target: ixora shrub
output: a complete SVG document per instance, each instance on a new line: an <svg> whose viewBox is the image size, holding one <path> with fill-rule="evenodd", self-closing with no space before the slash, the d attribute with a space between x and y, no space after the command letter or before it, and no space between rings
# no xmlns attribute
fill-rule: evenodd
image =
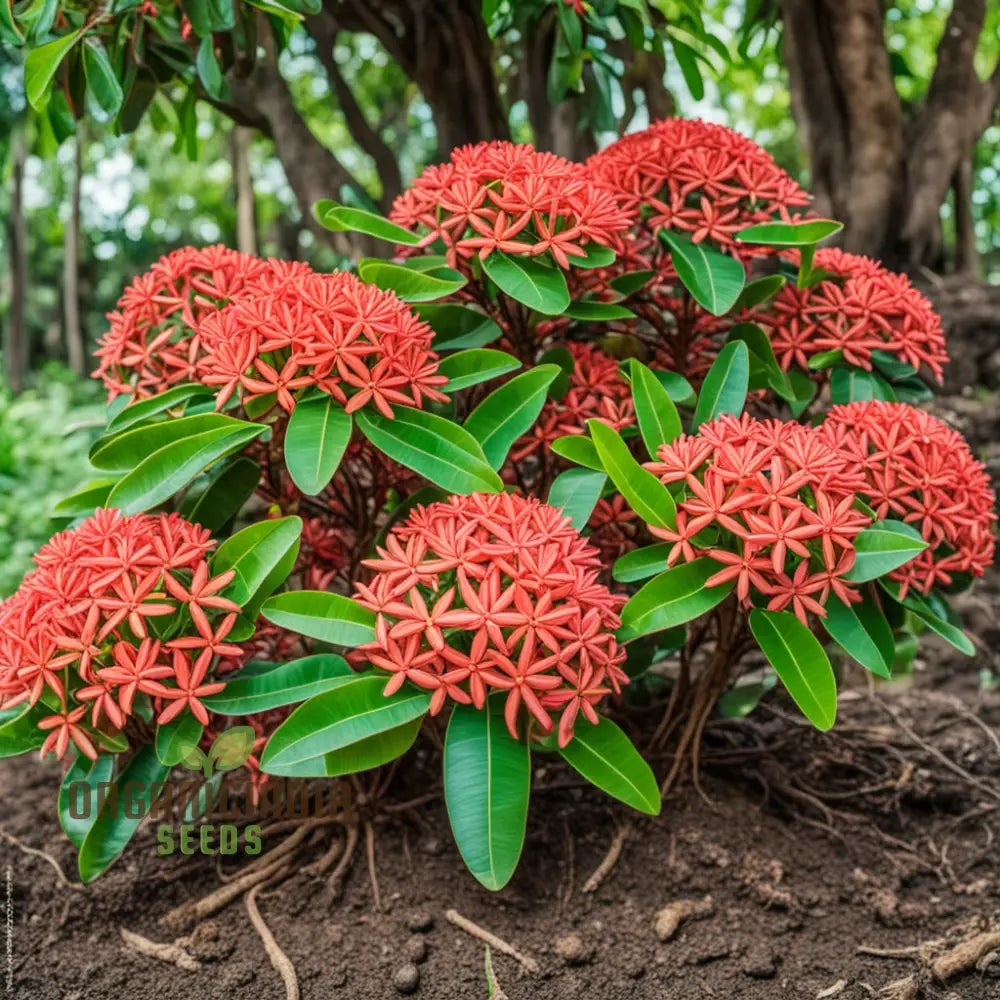
<svg viewBox="0 0 1000 1000"><path fill-rule="evenodd" d="M38 553L37 568L0 610L0 754L40 748L73 758L65 781L110 782L117 803L130 780L161 781L177 763L207 760L229 739L249 771L251 797L276 778L328 779L378 768L402 756L422 734L442 751L443 790L451 826L464 861L483 885L499 890L512 876L523 846L533 757L557 754L593 784L645 814L661 810L658 782L627 736L629 704L664 705L660 733L680 733L671 780L726 692L737 692L744 711L775 676L812 724L826 730L836 722L838 676L852 660L883 679L907 670L919 635L929 630L971 656L973 648L949 602L992 562L996 514L985 472L957 433L918 407L947 359L940 322L920 292L879 264L816 245L840 227L810 214L808 195L755 144L722 127L670 119L577 164L512 143L480 143L423 172L385 218L326 200L315 207L322 225L387 241L387 258L362 258L354 273L317 274L305 265L258 260L217 247L173 252L125 292L98 353L110 401L106 428L89 453L98 478L55 508L66 529ZM88 880L118 857L139 822L107 807L86 824L67 815L65 783L59 809ZM758 646L752 681L743 654Z"/></svg>

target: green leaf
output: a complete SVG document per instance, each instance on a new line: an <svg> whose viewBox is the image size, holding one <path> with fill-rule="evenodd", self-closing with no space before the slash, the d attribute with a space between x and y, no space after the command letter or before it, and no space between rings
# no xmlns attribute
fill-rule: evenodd
<svg viewBox="0 0 1000 1000"><path fill-rule="evenodd" d="M306 590L288 592L276 595L265 601L261 608L263 617L277 626L332 644L352 647L375 640L375 614L349 598L327 592Z"/></svg>
<svg viewBox="0 0 1000 1000"><path fill-rule="evenodd" d="M235 516L255 492L261 477L261 468L258 462L246 456L237 456L231 460L212 470L202 488L193 487L185 492L180 511L186 519L203 527L216 534Z"/></svg>
<svg viewBox="0 0 1000 1000"><path fill-rule="evenodd" d="M604 472L604 467L592 441L582 433L578 435L569 435L559 438L552 442L551 449L555 454L579 465L595 471Z"/></svg>
<svg viewBox="0 0 1000 1000"><path fill-rule="evenodd" d="M148 814L151 804L160 793L169 769L158 760L153 745L147 744L138 748L127 766L114 782L111 792L97 813L79 848L78 865L82 880L88 884L105 871L122 853L144 817Z"/></svg>
<svg viewBox="0 0 1000 1000"><path fill-rule="evenodd" d="M699 558L661 573L642 587L626 604L621 613L622 627L618 636L625 641L687 623L716 606L732 591L735 582L731 581L709 588L705 582L722 568L720 564L708 558Z"/></svg>
<svg viewBox="0 0 1000 1000"><path fill-rule="evenodd" d="M616 255L613 249L607 246L591 242L584 247L585 253L584 257L574 256L569 257L571 265L583 269L596 269L608 267L615 262Z"/></svg>
<svg viewBox="0 0 1000 1000"><path fill-rule="evenodd" d="M35 706L19 705L0 713L0 758L15 756L37 749L44 743L47 733L38 728L38 722L46 715L50 714L50 709L39 702Z"/></svg>
<svg viewBox="0 0 1000 1000"><path fill-rule="evenodd" d="M679 415L672 399L657 377L646 366L631 358L631 372L632 392L639 428L649 456L655 457L660 445L670 443L683 433L683 429Z"/></svg>
<svg viewBox="0 0 1000 1000"><path fill-rule="evenodd" d="M857 554L855 562L844 578L852 582L864 582L873 580L907 563L929 546L916 528L909 524L893 520L880 520L862 530L854 539L854 547Z"/></svg>
<svg viewBox="0 0 1000 1000"><path fill-rule="evenodd" d="M974 656L976 651L974 645L967 635L958 627L936 614L933 608L923 596L916 593L911 589L905 598L900 600L900 586L898 582L885 578L879 578L879 584L895 601L912 612L921 622L954 647L968 656Z"/></svg>
<svg viewBox="0 0 1000 1000"><path fill-rule="evenodd" d="M257 732L249 725L233 727L225 730L215 739L207 754L207 762L215 771L230 771L243 766L252 754Z"/></svg>
<svg viewBox="0 0 1000 1000"><path fill-rule="evenodd" d="M618 490L641 519L654 526L672 528L676 523L676 507L672 496L665 486L650 472L639 465L620 436L610 427L598 420L590 419L587 424L601 464Z"/></svg>
<svg viewBox="0 0 1000 1000"><path fill-rule="evenodd" d="M609 285L623 298L627 298L641 289L655 276L656 272L652 270L641 270L622 274L610 280Z"/></svg>
<svg viewBox="0 0 1000 1000"><path fill-rule="evenodd" d="M266 520L249 525L227 539L212 556L211 565L214 576L233 569L235 576L224 594L240 605L246 605L270 577L275 568L288 560L288 552L293 551L292 560L298 553L302 522L296 515L282 518ZM283 581L275 581L272 588Z"/></svg>
<svg viewBox="0 0 1000 1000"><path fill-rule="evenodd" d="M749 352L746 344L741 341L734 341L724 346L705 377L695 410L692 426L692 432L703 423L710 421L723 414L740 414L743 410L749 383Z"/></svg>
<svg viewBox="0 0 1000 1000"><path fill-rule="evenodd" d="M416 271L403 266L372 258L359 262L358 272L363 281L385 290L392 291L404 302L429 302L451 295L465 286L467 280L456 272L451 272L455 277Z"/></svg>
<svg viewBox="0 0 1000 1000"><path fill-rule="evenodd" d="M574 468L561 473L552 483L546 502L551 506L561 510L568 517L577 531L581 531L585 528L606 484L607 476L603 473L584 468Z"/></svg>
<svg viewBox="0 0 1000 1000"><path fill-rule="evenodd" d="M513 875L523 847L530 790L530 752L525 744L511 737L505 726L501 699L491 699L482 711L467 705L455 705L446 734L443 763L445 800L452 832L465 864L480 883L492 891L502 889Z"/></svg>
<svg viewBox="0 0 1000 1000"><path fill-rule="evenodd" d="M214 38L210 33L202 38L197 50L196 61L197 74L208 95L218 100L224 100L228 95L228 87L215 53Z"/></svg>
<svg viewBox="0 0 1000 1000"><path fill-rule="evenodd" d="M92 481L84 487L67 497L59 501L53 508L52 517L74 517L92 514L95 509L106 506L107 499L112 489L118 480L111 478Z"/></svg>
<svg viewBox="0 0 1000 1000"><path fill-rule="evenodd" d="M311 496L319 494L330 482L350 441L353 425L351 415L344 411L343 406L326 393L297 402L289 419L284 445L285 464L294 483L304 493Z"/></svg>
<svg viewBox="0 0 1000 1000"><path fill-rule="evenodd" d="M206 708L213 713L237 716L248 715L300 702L337 686L345 680L357 676L343 658L333 654L317 654L278 664L265 672L247 674L244 669L227 682L225 691L201 699Z"/></svg>
<svg viewBox="0 0 1000 1000"><path fill-rule="evenodd" d="M676 405L685 406L693 406L696 402L696 395L692 386L685 378L675 373L659 370L653 370L653 374L661 384Z"/></svg>
<svg viewBox="0 0 1000 1000"><path fill-rule="evenodd" d="M875 373L853 368L849 369L837 368L831 374L830 392L832 404L843 404L854 401L878 400L891 402L896 400L896 394L887 382Z"/></svg>
<svg viewBox="0 0 1000 1000"><path fill-rule="evenodd" d="M397 405L394 420L377 413L358 411L356 415L357 426L369 441L386 455L425 477L432 483L451 493L464 495L476 492L500 492L504 485L487 459L479 440L469 430L433 413ZM516 383L516 378L498 391Z"/></svg>
<svg viewBox="0 0 1000 1000"><path fill-rule="evenodd" d="M178 716L164 724L157 725L155 735L155 752L159 762L169 768L182 763L188 756L192 749L198 745L205 727L193 714L190 710L185 710Z"/></svg>
<svg viewBox="0 0 1000 1000"><path fill-rule="evenodd" d="M681 281L698 304L714 315L721 316L729 312L738 300L745 283L745 272L743 264L738 260L703 243L695 244L688 238L672 231L661 229L658 236L669 248L673 265Z"/></svg>
<svg viewBox="0 0 1000 1000"><path fill-rule="evenodd" d="M618 582L628 583L646 579L667 570L667 559L673 547L672 543L657 543L633 550L615 560L612 570L612 578Z"/></svg>
<svg viewBox="0 0 1000 1000"><path fill-rule="evenodd" d="M314 217L324 228L336 232L357 232L397 244L416 246L421 242L421 236L410 231L377 214L340 204L331 200L323 199L316 202L314 209Z"/></svg>
<svg viewBox="0 0 1000 1000"><path fill-rule="evenodd" d="M597 301L583 300L573 302L565 309L563 315L584 322L605 322L632 319L636 318L635 313L617 304Z"/></svg>
<svg viewBox="0 0 1000 1000"><path fill-rule="evenodd" d="M199 37L203 37L212 33L227 31L235 27L235 14L233 0L182 0L181 5L190 22L195 34Z"/></svg>
<svg viewBox="0 0 1000 1000"><path fill-rule="evenodd" d="M561 370L560 374L553 380L548 389L549 398L557 401L563 399L569 390L571 377L575 370L575 358L566 346L556 346L545 351L538 360L537 365L556 364Z"/></svg>
<svg viewBox="0 0 1000 1000"><path fill-rule="evenodd" d="M214 396L214 387L197 384L183 384L174 386L155 396L140 400L130 402L110 419L105 435L108 439L136 425L153 418L169 410L180 408L191 400Z"/></svg>
<svg viewBox="0 0 1000 1000"><path fill-rule="evenodd" d="M40 112L46 107L49 99L49 88L62 61L84 32L82 28L31 50L27 55L24 62L24 86L26 98L31 107Z"/></svg>
<svg viewBox="0 0 1000 1000"><path fill-rule="evenodd" d="M761 277L747 283L733 308L733 312L738 312L758 306L771 299L787 282L787 278L781 274L774 274Z"/></svg>
<svg viewBox="0 0 1000 1000"><path fill-rule="evenodd" d="M88 88L98 106L109 115L116 115L124 100L124 94L103 43L97 37L86 37L82 48L85 73Z"/></svg>
<svg viewBox="0 0 1000 1000"><path fill-rule="evenodd" d="M547 315L558 315L563 313L571 303L565 276L561 269L543 263L540 259L521 256L514 256L494 250L482 263L483 271L502 291L529 308Z"/></svg>
<svg viewBox="0 0 1000 1000"><path fill-rule="evenodd" d="M504 375L521 367L521 362L507 352L485 348L463 350L443 358L439 363L438 374L448 377L448 383L443 388L443 392L452 393L476 384Z"/></svg>
<svg viewBox="0 0 1000 1000"><path fill-rule="evenodd" d="M449 303L442 304L422 303L414 306L414 311L434 330L433 348L436 352L481 347L502 337L502 330L495 321L473 308Z"/></svg>
<svg viewBox="0 0 1000 1000"><path fill-rule="evenodd" d="M810 630L792 613L752 609L749 618L750 628L758 644L796 704L813 725L821 731L827 731L834 725L837 711L837 694L834 673L822 646Z"/></svg>
<svg viewBox="0 0 1000 1000"><path fill-rule="evenodd" d="M502 466L513 443L531 428L543 408L549 387L562 370L556 365L539 365L515 377L495 390L475 408L465 421L464 428L480 446L490 468L496 470Z"/></svg>
<svg viewBox="0 0 1000 1000"><path fill-rule="evenodd" d="M738 682L721 696L716 704L720 716L727 719L743 718L751 714L759 704L763 697L777 683L777 676L769 669L761 681Z"/></svg>
<svg viewBox="0 0 1000 1000"><path fill-rule="evenodd" d="M817 394L819 387L816 383L812 381L806 373L793 368L787 375L790 384L792 388L795 399L789 402L789 408L793 416L797 419L804 413Z"/></svg>
<svg viewBox="0 0 1000 1000"><path fill-rule="evenodd" d="M111 754L100 754L95 762L79 753L64 776L58 796L58 812L60 825L76 849L80 848L96 817L99 786L111 782L116 758ZM85 798L80 793L82 789L81 782L89 789L89 797ZM82 817L71 816L71 807L78 812L85 812Z"/></svg>
<svg viewBox="0 0 1000 1000"><path fill-rule="evenodd" d="M842 647L849 656L876 675L885 679L890 679L894 652L894 641L891 627L881 612L867 595L860 605L848 605L831 593L824 607L827 613L823 626L831 638Z"/></svg>
<svg viewBox="0 0 1000 1000"><path fill-rule="evenodd" d="M735 237L737 241L777 247L799 247L815 245L841 230L844 225L840 222L824 219L811 219L799 222L772 222L755 225L740 231Z"/></svg>
<svg viewBox="0 0 1000 1000"><path fill-rule="evenodd" d="M750 323L740 323L733 327L727 335L727 342L740 341L746 344L750 354L751 367L748 388L753 389L769 387L785 400L790 401L795 400L795 392L787 376L778 363L770 339L760 326ZM759 379L755 378L754 361L763 377L762 384L757 384Z"/></svg>
<svg viewBox="0 0 1000 1000"><path fill-rule="evenodd" d="M12 5L9 0L5 0L0 6L0 41L6 41L11 45L17 47L24 41L24 37L14 17Z"/></svg>
<svg viewBox="0 0 1000 1000"><path fill-rule="evenodd" d="M613 797L641 812L651 815L660 815L661 799L657 782L653 773L629 739L616 724L606 717L600 717L597 726L579 718L574 730L574 738L558 752L584 778Z"/></svg>
<svg viewBox="0 0 1000 1000"><path fill-rule="evenodd" d="M360 741L411 722L425 715L430 705L430 694L414 687L406 686L394 695L386 697L383 693L387 677L370 675L351 678L333 689L314 696L294 711L269 739L261 758L261 768L265 773L280 774L285 769L323 755L348 748Z"/></svg>

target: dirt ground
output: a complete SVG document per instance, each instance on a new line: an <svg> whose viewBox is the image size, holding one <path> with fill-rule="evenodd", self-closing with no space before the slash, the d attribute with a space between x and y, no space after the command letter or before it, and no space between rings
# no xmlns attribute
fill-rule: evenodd
<svg viewBox="0 0 1000 1000"><path fill-rule="evenodd" d="M616 862L595 892L583 888L631 816L548 760L536 769L524 860L507 891L490 895L466 873L452 843L441 799L381 815L374 827L374 860L382 910L376 911L363 836L340 893L332 890L330 876L304 872L343 834L336 825L319 828L290 856L290 877L262 889L255 902L270 932L295 969L303 1000L372 1000L410 994L438 1000L485 1000L484 944L445 917L450 909L514 946L526 962L492 951L496 978L508 1000L699 1000L703 998L1000 999L1000 895L996 837L1000 827L1000 692L990 684L1000 673L1000 573L994 571L960 606L981 650L974 662L928 640L910 681L872 689L860 671L846 676L837 728L824 737L797 720L786 698L775 692L749 720L714 722L707 733L700 793L689 781L671 791L660 818L633 822ZM215 859L157 856L153 827L143 828L123 858L97 884L83 889L60 880L52 861L76 884L74 853L55 820L59 765L20 759L0 762L0 869L9 873L11 932L6 995L41 1000L281 1000L287 992L240 897L193 928L165 926L161 917L223 885ZM395 779L387 801L403 803L428 791L432 764L426 751ZM122 928L163 944L181 937L186 969L123 944ZM249 858L225 859L221 878L230 879ZM288 830L266 839L265 850L281 843ZM696 911L677 924L678 910ZM994 466L1000 451L983 452Z"/></svg>

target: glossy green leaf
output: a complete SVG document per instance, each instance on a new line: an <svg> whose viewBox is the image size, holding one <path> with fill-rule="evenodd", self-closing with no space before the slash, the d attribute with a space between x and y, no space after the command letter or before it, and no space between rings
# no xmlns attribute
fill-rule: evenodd
<svg viewBox="0 0 1000 1000"><path fill-rule="evenodd" d="M106 506L107 499L111 491L118 480L114 478L107 478L90 482L83 488L59 501L52 510L52 517L73 517L92 514L95 509Z"/></svg>
<svg viewBox="0 0 1000 1000"><path fill-rule="evenodd" d="M482 263L483 271L502 291L529 308L547 315L558 315L563 313L571 303L565 276L561 269L544 263L538 258L533 258L494 251Z"/></svg>
<svg viewBox="0 0 1000 1000"><path fill-rule="evenodd" d="M837 368L831 374L830 388L831 400L834 404L843 404L854 401L878 400L891 402L896 400L896 395L890 384L875 373L853 368L849 369Z"/></svg>
<svg viewBox="0 0 1000 1000"><path fill-rule="evenodd" d="M675 405L669 394L657 378L647 367L633 358L631 364L631 375L632 393L639 427L648 455L655 458L660 445L672 442L684 431Z"/></svg>
<svg viewBox="0 0 1000 1000"><path fill-rule="evenodd" d="M612 568L612 578L619 582L628 583L647 579L667 570L667 559L673 547L672 543L657 543L627 552L616 560Z"/></svg>
<svg viewBox="0 0 1000 1000"><path fill-rule="evenodd" d="M233 3L229 0L182 0L182 5L184 12L187 16L196 35L202 37L217 32L228 31L235 26L235 12Z"/></svg>
<svg viewBox="0 0 1000 1000"><path fill-rule="evenodd" d="M445 800L452 832L465 864L480 883L492 891L502 889L513 875L523 847L530 790L530 754L526 744L512 738L505 725L501 699L491 699L482 711L473 706L455 705L446 735L443 766Z"/></svg>
<svg viewBox="0 0 1000 1000"><path fill-rule="evenodd" d="M296 515L282 518L269 519L249 525L227 539L212 556L211 563L213 576L232 570L236 575L225 591L225 596L243 606L255 595L272 574L276 567L288 561L288 553L292 552L292 561L298 553L302 522ZM275 581L274 586L282 581Z"/></svg>
<svg viewBox="0 0 1000 1000"><path fill-rule="evenodd" d="M405 724L371 735L340 749L290 765L281 766L281 776L300 778L309 777L335 777L360 772L384 765L404 754L414 743L423 721L422 715Z"/></svg>
<svg viewBox="0 0 1000 1000"><path fill-rule="evenodd" d="M746 344L741 341L735 341L724 345L704 380L695 410L692 427L695 431L701 424L710 421L723 414L740 414L745 403L749 382L749 352Z"/></svg>
<svg viewBox="0 0 1000 1000"><path fill-rule="evenodd" d="M696 402L696 395L692 386L684 377L672 372L653 370L654 375L664 388L676 405L683 406L693 406Z"/></svg>
<svg viewBox="0 0 1000 1000"><path fill-rule="evenodd" d="M316 654L276 665L263 673L241 671L228 681L224 691L202 698L202 702L210 712L224 715L243 716L301 702L339 685L343 680L357 676L343 658L333 654Z"/></svg>
<svg viewBox="0 0 1000 1000"><path fill-rule="evenodd" d="M39 702L35 706L21 705L0 712L0 758L15 756L37 749L44 743L47 732L38 728L38 722L45 716L51 714L52 710Z"/></svg>
<svg viewBox="0 0 1000 1000"><path fill-rule="evenodd" d="M651 815L659 815L661 808L661 799L656 778L648 765L622 730L608 718L600 717L596 726L581 718L576 721L573 739L558 752L584 778L613 797L641 812Z"/></svg>
<svg viewBox="0 0 1000 1000"><path fill-rule="evenodd" d="M595 269L607 267L614 263L616 256L614 250L609 247L591 242L584 247L585 253L584 257L576 256L569 256L571 265L582 269Z"/></svg>
<svg viewBox="0 0 1000 1000"><path fill-rule="evenodd" d="M549 387L562 370L556 365L540 365L516 376L495 390L475 408L465 421L464 428L479 444L490 468L496 470L502 466L513 443L531 428L543 408Z"/></svg>
<svg viewBox="0 0 1000 1000"><path fill-rule="evenodd" d="M341 204L326 198L316 202L314 209L315 218L324 228L336 232L357 232L397 244L415 246L421 242L421 236L406 229L377 214Z"/></svg>
<svg viewBox="0 0 1000 1000"><path fill-rule="evenodd" d="M115 760L114 754L100 754L95 762L79 753L63 778L58 797L58 814L61 827L76 849L80 848L96 817L98 797L101 793L100 785L110 783L114 772ZM75 812L84 814L78 817L71 814ZM89 790L84 794L84 785Z"/></svg>
<svg viewBox="0 0 1000 1000"><path fill-rule="evenodd" d="M124 97L123 91L103 43L97 37L86 37L82 49L84 66L88 90L100 108L109 115L116 115L122 104Z"/></svg>
<svg viewBox="0 0 1000 1000"><path fill-rule="evenodd" d="M626 604L621 612L622 628L619 632L619 638L625 641L687 623L716 606L732 591L735 582L731 581L709 588L705 582L723 567L709 558L699 558L660 573L641 588Z"/></svg>
<svg viewBox="0 0 1000 1000"><path fill-rule="evenodd" d="M148 744L138 748L126 767L118 776L107 799L101 806L79 849L78 864L81 877L85 883L92 881L106 870L122 853L161 790L170 768L160 762L152 745Z"/></svg>
<svg viewBox="0 0 1000 1000"><path fill-rule="evenodd" d="M502 331L498 324L488 316L470 307L448 303L422 303L414 306L414 311L434 330L433 348L437 352L481 347L501 338Z"/></svg>
<svg viewBox="0 0 1000 1000"><path fill-rule="evenodd" d="M604 472L604 467L592 441L584 435L569 435L556 439L551 446L551 450L556 454L576 464L595 471Z"/></svg>
<svg viewBox="0 0 1000 1000"><path fill-rule="evenodd" d="M650 270L641 270L633 272L627 272L612 279L608 284L623 298L627 298L647 285L657 272Z"/></svg>
<svg viewBox="0 0 1000 1000"><path fill-rule="evenodd" d="M358 272L363 281L385 290L392 291L404 302L428 302L440 299L454 293L464 287L468 280L463 277L440 276L436 274L416 271L406 267L377 259L369 259L359 263Z"/></svg>
<svg viewBox="0 0 1000 1000"><path fill-rule="evenodd" d="M900 586L898 582L885 578L879 578L879 584L893 599L909 610L926 626L954 647L968 656L974 656L976 652L975 646L971 640L959 627L939 616L925 598L911 589L904 599L900 599Z"/></svg>
<svg viewBox="0 0 1000 1000"><path fill-rule="evenodd" d="M727 719L743 718L751 714L757 707L766 693L773 688L777 681L776 675L770 669L761 681L746 681L738 682L720 697L716 706L720 716Z"/></svg>
<svg viewBox="0 0 1000 1000"><path fill-rule="evenodd" d="M265 601L261 608L262 617L276 625L324 642L351 647L375 640L375 614L349 598L327 592L303 590L278 594Z"/></svg>
<svg viewBox="0 0 1000 1000"><path fill-rule="evenodd" d="M214 37L209 34L202 38L197 50L195 65L198 77L208 96L222 101L228 96L229 90L215 51Z"/></svg>
<svg viewBox="0 0 1000 1000"><path fill-rule="evenodd" d="M406 686L390 697L383 694L387 676L356 676L332 689L314 696L294 711L269 739L261 757L261 768L265 773L280 774L284 768L293 767L307 760L350 747L360 741L411 722L425 715L430 705L430 694L414 687Z"/></svg>
<svg viewBox="0 0 1000 1000"><path fill-rule="evenodd" d="M563 315L582 322L606 322L632 319L636 318L635 313L618 304L598 301L581 300L572 302L564 311Z"/></svg>
<svg viewBox="0 0 1000 1000"><path fill-rule="evenodd" d="M823 620L823 626L829 635L848 655L876 675L885 679L890 679L894 650L894 642L891 627L881 612L867 597L861 605L848 605L841 601L835 594L831 594L824 606L828 615Z"/></svg>
<svg viewBox="0 0 1000 1000"><path fill-rule="evenodd" d="M376 448L450 493L466 495L475 492L500 492L503 487L502 482L487 459L480 441L470 430L432 413L403 406L395 406L395 418L390 420L378 413L358 411L356 421L358 428ZM506 385L513 385L516 379Z"/></svg>
<svg viewBox="0 0 1000 1000"><path fill-rule="evenodd" d="M729 312L738 300L745 283L745 272L743 264L735 258L723 253L704 243L695 244L687 237L669 230L661 229L658 236L671 252L671 261L681 281L698 304L714 315L721 316Z"/></svg>
<svg viewBox="0 0 1000 1000"><path fill-rule="evenodd" d="M585 528L607 482L607 476L603 473L584 468L573 468L562 473L552 482L546 502L551 506L561 510L569 518L578 532Z"/></svg>
<svg viewBox="0 0 1000 1000"><path fill-rule="evenodd" d="M519 360L506 352L485 348L474 348L446 356L439 361L438 374L448 377L448 383L443 387L443 391L452 393L511 372L523 366Z"/></svg>
<svg viewBox="0 0 1000 1000"><path fill-rule="evenodd" d="M796 704L810 722L820 731L827 731L834 725L837 711L837 693L835 676L823 647L810 630L792 613L752 609L749 618L750 628L758 644Z"/></svg>
<svg viewBox="0 0 1000 1000"><path fill-rule="evenodd" d="M284 444L285 464L294 483L304 493L311 496L319 494L330 482L350 441L353 428L352 416L344 411L344 407L325 392L297 403L289 419Z"/></svg>
<svg viewBox="0 0 1000 1000"><path fill-rule="evenodd" d="M786 374L782 369L776 358L770 339L761 327L752 323L740 323L733 327L727 335L727 342L741 341L747 345L750 355L749 390L769 387L788 402L794 400L795 392ZM755 376L755 367L759 370L760 376Z"/></svg>
<svg viewBox="0 0 1000 1000"><path fill-rule="evenodd" d="M598 420L592 418L588 423L588 428L602 466L618 490L641 519L653 526L671 528L676 524L676 507L672 496L667 488L650 472L639 465L620 436L610 427Z"/></svg>
<svg viewBox="0 0 1000 1000"><path fill-rule="evenodd" d="M824 219L811 219L799 222L772 222L758 224L740 231L735 237L737 241L777 247L799 247L817 244L843 229L843 223L837 221Z"/></svg>
<svg viewBox="0 0 1000 1000"><path fill-rule="evenodd" d="M197 746L203 733L204 727L190 710L185 710L178 716L164 724L157 725L154 744L157 757L162 764L168 767L173 767L183 762L193 748Z"/></svg>
<svg viewBox="0 0 1000 1000"><path fill-rule="evenodd" d="M215 739L206 755L207 764L216 771L231 771L243 766L251 756L256 738L256 732L252 726L244 725L228 728L221 733Z"/></svg>
<svg viewBox="0 0 1000 1000"><path fill-rule="evenodd" d="M31 50L24 59L24 90L28 103L37 111L41 111L48 105L51 84L60 65L68 53L80 38L83 32L81 28Z"/></svg>
<svg viewBox="0 0 1000 1000"><path fill-rule="evenodd" d="M198 384L184 384L174 386L155 396L130 402L120 410L109 420L105 437L119 434L136 425L159 416L169 410L180 409L193 399L204 399L214 395L214 387Z"/></svg>
<svg viewBox="0 0 1000 1000"><path fill-rule="evenodd" d="M903 522L892 520L880 520L862 530L854 539L854 547L857 554L855 562L844 578L853 582L866 582L877 578L910 561L929 546L916 528Z"/></svg>
<svg viewBox="0 0 1000 1000"><path fill-rule="evenodd" d="M781 274L774 274L761 277L747 283L733 308L734 312L738 313L746 309L750 309L760 305L769 300L787 283L787 278Z"/></svg>
<svg viewBox="0 0 1000 1000"><path fill-rule="evenodd" d="M195 485L185 492L180 511L186 519L203 527L216 534L236 515L255 492L261 477L261 468L258 462L246 456L237 456L210 472L205 482L196 489Z"/></svg>

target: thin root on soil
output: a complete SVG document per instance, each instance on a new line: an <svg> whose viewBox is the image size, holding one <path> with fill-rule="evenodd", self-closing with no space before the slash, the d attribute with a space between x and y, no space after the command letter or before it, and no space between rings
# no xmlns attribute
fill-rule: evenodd
<svg viewBox="0 0 1000 1000"><path fill-rule="evenodd" d="M251 922L263 942L265 950L272 965L281 976L285 986L286 1000L299 1000L300 996L297 977L293 963L281 949L261 915L256 903L256 897L261 888L258 884L246 894L245 903Z"/></svg>
<svg viewBox="0 0 1000 1000"><path fill-rule="evenodd" d="M536 975L541 971L538 962L533 958L520 952L513 946L452 909L448 909L445 914L446 919L458 928L484 942L492 948L516 960L529 972Z"/></svg>
<svg viewBox="0 0 1000 1000"><path fill-rule="evenodd" d="M120 935L127 948L140 954L155 958L162 961L173 964L186 971L196 971L201 968L201 963L176 943L159 943L124 928L120 928Z"/></svg>
<svg viewBox="0 0 1000 1000"><path fill-rule="evenodd" d="M612 870L620 857L624 843L632 831L632 823L627 823L618 829L606 854L599 865L587 880L582 889L583 893L592 893L598 889Z"/></svg>

